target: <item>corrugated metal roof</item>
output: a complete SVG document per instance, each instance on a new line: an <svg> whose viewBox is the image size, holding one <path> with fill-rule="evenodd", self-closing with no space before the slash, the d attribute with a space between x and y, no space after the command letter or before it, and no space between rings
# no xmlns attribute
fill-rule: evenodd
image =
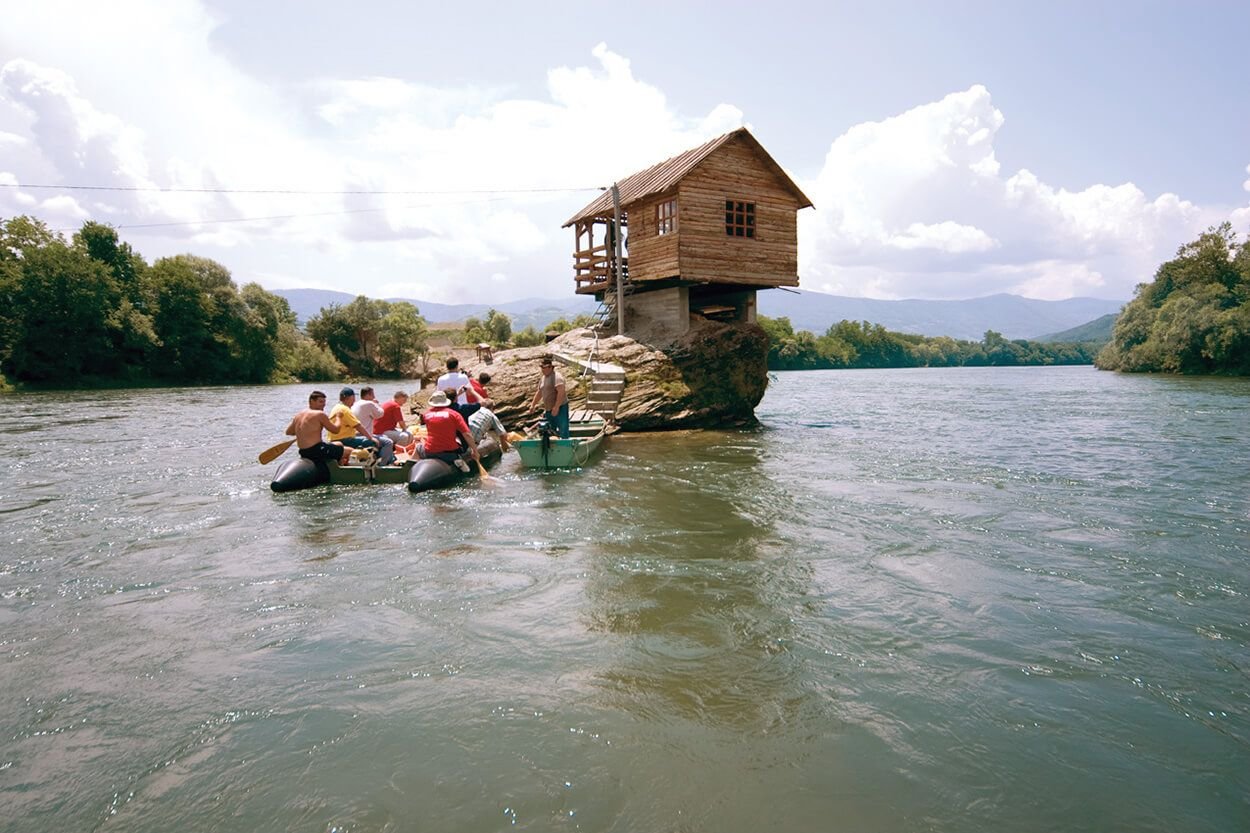
<svg viewBox="0 0 1250 833"><path fill-rule="evenodd" d="M626 206L648 196L666 191L675 185L709 155L732 139L740 136L746 139L764 162L793 194L799 202L799 208L811 207L812 203L746 128L739 128L628 177L618 182L621 206ZM611 192L607 190L566 222L562 227L567 227L579 221L594 217L611 218L613 211Z"/></svg>

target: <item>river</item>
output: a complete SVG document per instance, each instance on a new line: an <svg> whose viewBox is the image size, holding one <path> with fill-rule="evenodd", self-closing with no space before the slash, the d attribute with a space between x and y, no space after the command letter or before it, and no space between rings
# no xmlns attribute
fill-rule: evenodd
<svg viewBox="0 0 1250 833"><path fill-rule="evenodd" d="M1250 380L1125 376L1068 366L775 373L754 430L614 436L581 472L526 473L511 454L494 470L499 481L413 496L402 487L334 487L274 496L255 454L273 444L311 386L6 394L0 428L9 439L0 484L0 831L717 831L1231 831L1250 829Z"/></svg>

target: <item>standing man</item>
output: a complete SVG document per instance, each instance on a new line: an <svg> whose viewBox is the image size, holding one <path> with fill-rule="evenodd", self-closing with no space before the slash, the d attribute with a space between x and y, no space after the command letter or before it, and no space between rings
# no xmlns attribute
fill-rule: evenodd
<svg viewBox="0 0 1250 833"><path fill-rule="evenodd" d="M462 405L470 403L466 390L471 388L471 378L459 369L459 361L454 355L446 359L447 372L441 375L437 380L435 386L437 390L445 390L452 387L456 392L456 402Z"/></svg>
<svg viewBox="0 0 1250 833"><path fill-rule="evenodd" d="M368 448L380 446L354 415L351 409L356 400L355 391L349 387L345 387L340 391L339 402L330 413L330 419L339 423L341 427L337 430L329 433L329 440L355 448Z"/></svg>
<svg viewBox="0 0 1250 833"><path fill-rule="evenodd" d="M540 363L541 377L534 397L530 405L530 409L536 409L541 402L548 423L557 433L560 438L566 439L570 438L569 411L565 378L555 371L553 360L549 357L544 357Z"/></svg>
<svg viewBox="0 0 1250 833"><path fill-rule="evenodd" d="M412 435L407 429L406 422L403 417L403 407L407 402L409 398L405 391L396 391L391 400L381 405L382 414L374 423L372 429L375 435L390 439L395 446L406 446L412 442Z"/></svg>
<svg viewBox="0 0 1250 833"><path fill-rule="evenodd" d="M359 400L351 407L352 413L357 419L365 431L380 447L379 464L384 466L393 464L395 457L393 440L380 434L374 428L375 420L382 416L384 412L383 408L377 401L372 386L364 386L361 390Z"/></svg>
<svg viewBox="0 0 1250 833"><path fill-rule="evenodd" d="M333 434L342 428L338 422L327 417L324 409L327 397L325 393L314 390L309 397L309 406L295 415L285 431L286 434L295 437L301 458L312 460L321 468L324 462L333 461L345 464L350 453L342 444L322 442L321 433L323 429Z"/></svg>

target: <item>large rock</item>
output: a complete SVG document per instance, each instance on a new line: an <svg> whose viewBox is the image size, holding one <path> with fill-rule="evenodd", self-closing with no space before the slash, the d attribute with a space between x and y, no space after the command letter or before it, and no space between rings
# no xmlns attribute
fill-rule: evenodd
<svg viewBox="0 0 1250 833"><path fill-rule="evenodd" d="M596 337L590 329L569 331L547 345L496 352L492 365L462 360L462 367L476 377L483 369L493 376L488 388L497 413L509 428L535 421L537 413L528 409L540 377L539 362L546 355L559 354L585 360L595 351L600 362L618 365L626 372L626 385L617 413L617 423L624 432L701 427L728 427L755 423L754 408L763 397L767 383L768 336L756 325L725 324L692 317L690 331L679 339L660 343L644 343L625 336ZM578 367L559 367L567 381L571 405L576 409L585 398L590 376L582 376ZM432 388L425 388L418 400L422 407Z"/></svg>

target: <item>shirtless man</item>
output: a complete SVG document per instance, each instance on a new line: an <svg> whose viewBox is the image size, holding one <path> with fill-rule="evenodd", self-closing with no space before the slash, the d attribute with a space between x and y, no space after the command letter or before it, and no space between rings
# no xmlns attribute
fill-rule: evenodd
<svg viewBox="0 0 1250 833"><path fill-rule="evenodd" d="M296 438L300 457L318 462L336 461L345 466L350 456L350 450L340 444L323 442L321 436L322 429L334 433L341 431L340 423L329 418L325 413L326 393L314 390L309 397L309 407L294 416L285 433Z"/></svg>

